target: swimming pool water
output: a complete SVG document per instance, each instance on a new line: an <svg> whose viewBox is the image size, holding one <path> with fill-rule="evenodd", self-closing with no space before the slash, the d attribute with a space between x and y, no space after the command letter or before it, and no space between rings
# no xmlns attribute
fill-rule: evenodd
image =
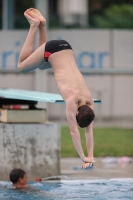
<svg viewBox="0 0 133 200"><path fill-rule="evenodd" d="M124 200L133 199L133 179L112 179L110 180L89 180L91 181L85 180L72 180L64 181L52 182L30 183L28 183L39 190L37 190L21 191L8 189L1 187L3 186L12 185L8 182L0 181L0 200L53 200L61 200L65 199L70 200L115 200Z"/></svg>

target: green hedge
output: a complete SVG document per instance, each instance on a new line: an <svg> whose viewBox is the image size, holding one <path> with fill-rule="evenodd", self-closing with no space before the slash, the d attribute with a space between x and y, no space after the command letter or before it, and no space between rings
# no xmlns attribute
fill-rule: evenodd
<svg viewBox="0 0 133 200"><path fill-rule="evenodd" d="M95 157L112 156L133 156L133 129L119 128L94 128L94 155ZM78 157L78 155L74 147L71 137L70 132L68 127L62 127L61 130L61 156L64 157ZM86 155L86 144L85 140L84 129L79 129L80 131L82 145L85 153Z"/></svg>

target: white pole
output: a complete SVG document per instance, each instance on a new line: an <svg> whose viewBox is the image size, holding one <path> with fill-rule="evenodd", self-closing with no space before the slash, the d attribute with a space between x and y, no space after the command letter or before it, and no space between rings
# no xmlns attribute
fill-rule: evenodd
<svg viewBox="0 0 133 200"><path fill-rule="evenodd" d="M3 0L3 4L2 15L2 29L4 30L8 29L8 0Z"/></svg>
<svg viewBox="0 0 133 200"><path fill-rule="evenodd" d="M3 30L12 29L14 28L14 0L3 0L3 4L2 15L2 28Z"/></svg>
<svg viewBox="0 0 133 200"><path fill-rule="evenodd" d="M47 89L47 71L45 70L41 70L37 69L35 72L35 90L38 91L44 92L48 92ZM48 1L46 0L35 0L35 8L39 10L46 19L48 22ZM39 101L38 106L38 107L45 108L47 108L47 103L40 103ZM35 43L37 48L38 45L38 38L36 38L36 39ZM47 29L47 25L46 28L46 32L48 32Z"/></svg>

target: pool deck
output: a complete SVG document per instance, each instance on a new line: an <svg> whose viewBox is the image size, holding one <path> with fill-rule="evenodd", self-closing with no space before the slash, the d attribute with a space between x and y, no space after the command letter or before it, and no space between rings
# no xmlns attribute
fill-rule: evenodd
<svg viewBox="0 0 133 200"><path fill-rule="evenodd" d="M84 179L89 180L100 179L104 179L123 178L133 178L133 157L131 163L123 163L113 162L113 161L109 163L103 163L103 158L96 158L96 162L94 167L91 169L85 169L87 170L80 169L81 164L82 166L82 161L78 158L61 158L61 174L62 176L66 176L70 179Z"/></svg>

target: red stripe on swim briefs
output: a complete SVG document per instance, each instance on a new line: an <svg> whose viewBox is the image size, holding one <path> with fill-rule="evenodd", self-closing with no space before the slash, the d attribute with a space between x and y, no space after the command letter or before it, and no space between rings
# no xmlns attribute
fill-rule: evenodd
<svg viewBox="0 0 133 200"><path fill-rule="evenodd" d="M48 52L44 52L44 58L49 58L49 56L53 53Z"/></svg>

